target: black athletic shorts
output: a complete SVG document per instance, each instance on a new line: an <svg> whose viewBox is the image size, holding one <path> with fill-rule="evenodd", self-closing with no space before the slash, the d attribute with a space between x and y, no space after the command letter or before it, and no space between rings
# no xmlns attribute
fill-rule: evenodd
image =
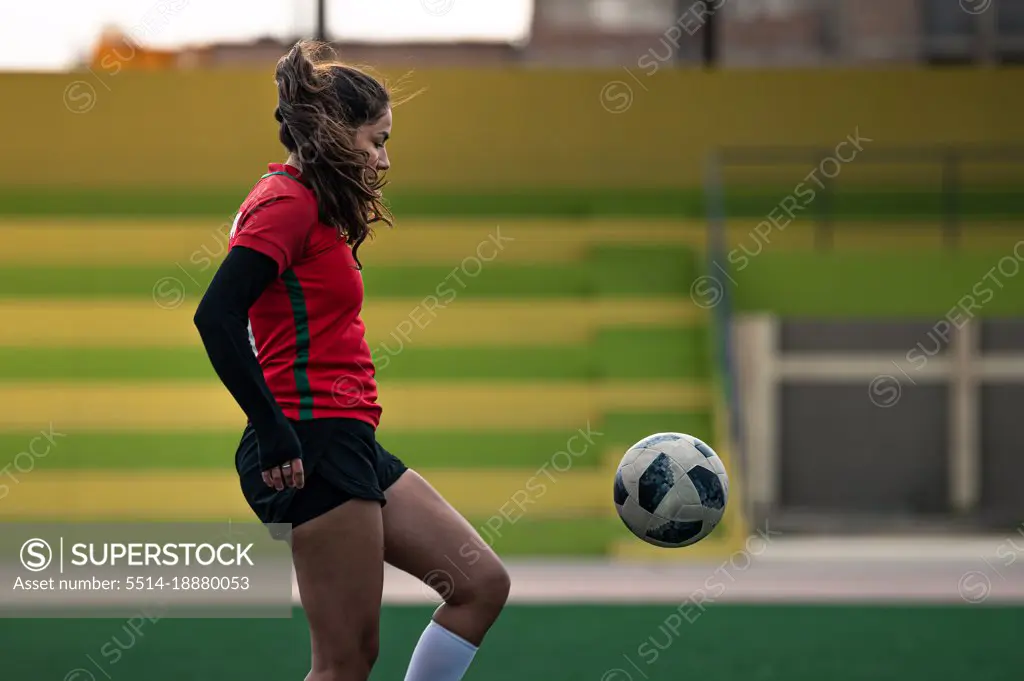
<svg viewBox="0 0 1024 681"><path fill-rule="evenodd" d="M351 499L375 500L385 505L384 493L408 468L377 442L374 428L364 421L348 418L324 418L291 422L301 443L305 483L302 489L288 488L278 491L263 481L259 463L257 438L250 424L245 427L236 455L235 461L243 495L261 523L291 524L293 528L324 514Z"/></svg>

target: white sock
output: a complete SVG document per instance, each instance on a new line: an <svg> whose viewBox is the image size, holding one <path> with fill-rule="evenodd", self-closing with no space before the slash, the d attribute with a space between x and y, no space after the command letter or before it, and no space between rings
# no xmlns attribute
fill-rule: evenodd
<svg viewBox="0 0 1024 681"><path fill-rule="evenodd" d="M468 669L477 651L477 647L441 626L432 620L422 634L414 651L404 681L460 681Z"/></svg>

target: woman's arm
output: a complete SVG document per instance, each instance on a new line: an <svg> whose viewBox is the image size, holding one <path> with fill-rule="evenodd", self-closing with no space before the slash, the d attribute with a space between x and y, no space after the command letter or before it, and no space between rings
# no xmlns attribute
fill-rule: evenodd
<svg viewBox="0 0 1024 681"><path fill-rule="evenodd" d="M269 389L249 340L248 327L248 310L278 275L279 265L273 258L248 248L237 245L231 249L216 273L195 314L194 321L214 370L252 424L258 439L261 470L266 470L300 457L301 453L297 437Z"/></svg>

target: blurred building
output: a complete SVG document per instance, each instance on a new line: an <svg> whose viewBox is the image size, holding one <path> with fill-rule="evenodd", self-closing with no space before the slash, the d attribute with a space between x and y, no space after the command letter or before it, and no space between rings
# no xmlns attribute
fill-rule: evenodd
<svg viewBox="0 0 1024 681"><path fill-rule="evenodd" d="M339 44L348 60L381 64L398 62L425 65L523 63L569 66L631 66L645 53L660 62L702 63L705 40L710 40L717 63L726 66L811 66L988 63L1019 63L1024 55L1024 0L713 0L537 0L530 40L525 45L491 44ZM170 58L162 53L148 53L135 67L153 68L230 66L276 60L287 48L287 42L266 39L244 44L216 44L187 49ZM120 41L108 34L97 49L97 61Z"/></svg>

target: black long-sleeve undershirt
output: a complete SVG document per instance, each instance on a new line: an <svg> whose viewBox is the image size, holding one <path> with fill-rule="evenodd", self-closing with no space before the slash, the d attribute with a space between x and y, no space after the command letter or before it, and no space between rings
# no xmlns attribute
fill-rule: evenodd
<svg viewBox="0 0 1024 681"><path fill-rule="evenodd" d="M249 248L236 246L231 248L212 280L194 315L194 321L214 370L247 417L255 430L259 444L261 468L265 470L300 457L298 439L269 389L249 340L248 325L248 310L278 276L278 265L272 258Z"/></svg>

